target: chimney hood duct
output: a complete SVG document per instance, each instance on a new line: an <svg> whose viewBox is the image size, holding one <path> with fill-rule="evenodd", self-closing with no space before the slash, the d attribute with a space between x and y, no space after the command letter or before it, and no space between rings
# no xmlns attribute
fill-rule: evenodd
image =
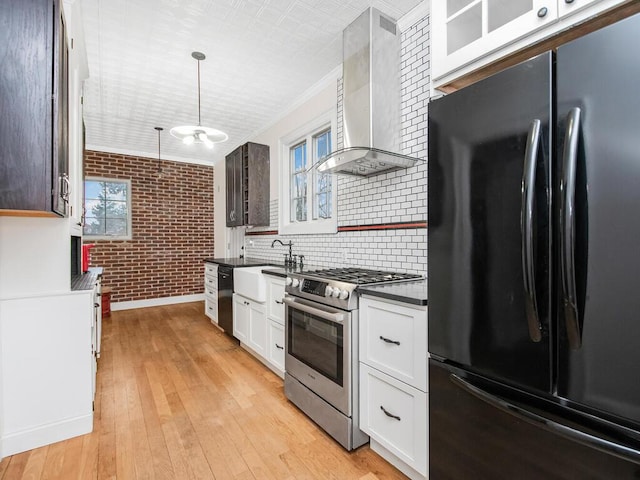
<svg viewBox="0 0 640 480"><path fill-rule="evenodd" d="M400 60L401 44L396 22L374 8L369 8L343 31L343 120L344 148L327 155L317 167L317 171L367 176L412 166L419 160L399 153L401 136Z"/></svg>

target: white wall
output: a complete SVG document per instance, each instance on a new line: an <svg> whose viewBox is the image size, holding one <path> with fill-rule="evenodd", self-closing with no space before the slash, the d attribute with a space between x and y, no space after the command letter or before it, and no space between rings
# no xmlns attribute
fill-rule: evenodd
<svg viewBox="0 0 640 480"><path fill-rule="evenodd" d="M335 110L337 103L337 84L342 68L336 70L314 87L313 95L308 96L306 101L295 108L283 118L257 135L252 141L258 143L269 145L270 149L270 164L271 174L270 195L272 200L279 199L280 161L280 139L320 116L331 109Z"/></svg>
<svg viewBox="0 0 640 480"><path fill-rule="evenodd" d="M68 218L0 217L0 300L17 297L70 292L70 262L71 250Z"/></svg>
<svg viewBox="0 0 640 480"><path fill-rule="evenodd" d="M404 222L426 222L427 215L427 113L430 90L429 14L425 4L411 14L407 20L403 21L401 62L402 152L421 160L415 167L365 178L338 176L337 189L338 227ZM291 240L294 244L293 253L305 255L305 263L323 267L353 266L402 271L426 275L427 243L425 228L405 228L389 230L344 232L321 235L286 235L285 241ZM342 147L342 83L340 78L334 86L328 85L272 126L250 140L271 145L271 221L269 227L255 228L255 230L278 230L279 178L279 139L332 107L338 110L337 149ZM282 252L279 248L271 249L270 245L275 236L271 235L249 236L244 239L245 255L282 262Z"/></svg>
<svg viewBox="0 0 640 480"><path fill-rule="evenodd" d="M271 202L278 199L279 195L280 163L279 139L329 110L337 107L337 85L338 79L341 75L341 65L315 85L299 100L285 112L280 115L277 120L253 136L249 141L270 146L270 192ZM226 257L234 255L233 244L242 245L245 228L241 227L231 229L226 227L225 169L224 161L215 164L214 195L215 223L214 232L216 257Z"/></svg>

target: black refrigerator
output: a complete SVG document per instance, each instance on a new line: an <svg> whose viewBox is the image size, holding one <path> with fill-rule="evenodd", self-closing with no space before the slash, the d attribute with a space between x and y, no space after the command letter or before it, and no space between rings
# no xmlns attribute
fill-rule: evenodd
<svg viewBox="0 0 640 480"><path fill-rule="evenodd" d="M428 227L429 363L429 449L430 479L640 479L640 15L635 15L429 103Z"/></svg>

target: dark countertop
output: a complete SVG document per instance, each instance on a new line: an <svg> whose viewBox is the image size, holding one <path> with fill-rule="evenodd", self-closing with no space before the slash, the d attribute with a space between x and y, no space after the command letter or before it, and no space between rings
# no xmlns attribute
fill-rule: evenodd
<svg viewBox="0 0 640 480"><path fill-rule="evenodd" d="M312 266L305 264L303 267L298 266L294 267L285 267L281 265L277 266L281 268L273 269L266 269L262 270L262 273L271 275L285 278L288 274L293 273L300 273L304 271L317 270L322 267Z"/></svg>
<svg viewBox="0 0 640 480"><path fill-rule="evenodd" d="M427 280L419 280L421 281L402 282L387 284L364 286L358 287L358 290L361 295L366 295L373 296L415 305L427 305L428 300L427 293Z"/></svg>
<svg viewBox="0 0 640 480"><path fill-rule="evenodd" d="M231 267L242 267L268 265L281 266L281 264L274 264L272 261L254 258L205 258L203 262L211 263L215 263L219 265Z"/></svg>
<svg viewBox="0 0 640 480"><path fill-rule="evenodd" d="M286 267L281 263L277 263L272 260L268 260L256 258L205 258L204 262L216 264L235 268L240 267L265 266L266 267L279 267L275 269L265 268L262 273L270 274L274 276L285 277L290 273L298 273L302 271L319 269L320 267L305 264L302 268L299 265L295 267Z"/></svg>
<svg viewBox="0 0 640 480"><path fill-rule="evenodd" d="M88 272L80 274L74 275L71 278L71 291L92 290L97 280L103 273L103 267L90 267Z"/></svg>

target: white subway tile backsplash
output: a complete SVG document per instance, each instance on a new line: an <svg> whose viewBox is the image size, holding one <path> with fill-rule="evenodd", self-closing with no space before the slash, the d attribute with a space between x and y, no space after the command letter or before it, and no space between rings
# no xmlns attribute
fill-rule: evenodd
<svg viewBox="0 0 640 480"><path fill-rule="evenodd" d="M426 221L427 210L427 117L430 86L429 37L429 18L425 17L402 33L401 76L401 114L402 118L401 149L403 153L424 160L411 168L366 178L339 176L337 186L338 226L344 226ZM423 229L400 229L392 230L360 231L318 235L295 235L282 237L284 241L293 240L293 253L305 255L304 264L326 267L350 266L402 271L426 275L427 255L427 231ZM280 263L286 250L279 246L270 248L274 235L255 235L245 237L245 252L246 256L263 258ZM337 148L343 148L344 134L342 118L343 106L343 83L341 79L337 83L338 117L336 136ZM270 226L253 229L259 231L278 230L278 200L272 200L270 207Z"/></svg>

